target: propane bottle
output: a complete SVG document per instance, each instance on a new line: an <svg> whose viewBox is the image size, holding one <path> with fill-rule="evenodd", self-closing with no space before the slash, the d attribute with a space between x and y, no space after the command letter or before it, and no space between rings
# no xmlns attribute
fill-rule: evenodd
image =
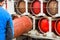
<svg viewBox="0 0 60 40"><path fill-rule="evenodd" d="M32 20L27 16L22 16L22 17L14 19L13 21L14 25L14 36L15 38L20 36L21 35L22 35L27 32L31 30L32 28Z"/></svg>
<svg viewBox="0 0 60 40"><path fill-rule="evenodd" d="M34 1L29 1L28 4L28 12L32 14L31 10L32 8L32 2Z"/></svg>
<svg viewBox="0 0 60 40"><path fill-rule="evenodd" d="M17 8L17 12L20 14L24 14L22 13L26 12L26 4L24 0L20 0L19 2L18 0Z"/></svg>
<svg viewBox="0 0 60 40"><path fill-rule="evenodd" d="M55 27L54 26L56 34L59 36L60 36L60 18L56 20Z"/></svg>
<svg viewBox="0 0 60 40"><path fill-rule="evenodd" d="M55 32L54 26L55 27L56 20L52 20L52 32Z"/></svg>
<svg viewBox="0 0 60 40"><path fill-rule="evenodd" d="M49 22L48 18L42 17L41 17L38 22L38 27L41 33L45 33L49 31Z"/></svg>
<svg viewBox="0 0 60 40"><path fill-rule="evenodd" d="M41 11L41 2L39 0L35 0L32 4L32 13L35 15L39 14Z"/></svg>
<svg viewBox="0 0 60 40"><path fill-rule="evenodd" d="M50 16L53 16L57 14L58 12L58 1L56 0L49 0L49 2L47 4L47 11Z"/></svg>
<svg viewBox="0 0 60 40"><path fill-rule="evenodd" d="M43 13L47 14L47 2L45 0L43 3Z"/></svg>

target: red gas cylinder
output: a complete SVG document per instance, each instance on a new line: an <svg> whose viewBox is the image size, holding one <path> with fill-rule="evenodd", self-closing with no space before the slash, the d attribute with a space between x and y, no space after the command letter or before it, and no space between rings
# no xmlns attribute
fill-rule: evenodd
<svg viewBox="0 0 60 40"><path fill-rule="evenodd" d="M56 30L54 29L56 20L53 20L52 23L52 31L54 32Z"/></svg>
<svg viewBox="0 0 60 40"><path fill-rule="evenodd" d="M58 12L58 1L54 0L49 0L49 2L47 4L47 11L50 16L56 15Z"/></svg>
<svg viewBox="0 0 60 40"><path fill-rule="evenodd" d="M16 9L19 14L24 14L22 13L26 12L26 4L24 0L20 0L19 2L18 0L17 7Z"/></svg>
<svg viewBox="0 0 60 40"><path fill-rule="evenodd" d="M32 4L32 13L35 15L39 14L41 11L41 2L39 0L35 0Z"/></svg>
<svg viewBox="0 0 60 40"><path fill-rule="evenodd" d="M43 13L47 13L47 10L46 5L47 7L47 2L43 2Z"/></svg>
<svg viewBox="0 0 60 40"><path fill-rule="evenodd" d="M31 10L32 6L32 2L28 2L28 12L31 13L32 13Z"/></svg>
<svg viewBox="0 0 60 40"><path fill-rule="evenodd" d="M43 17L39 19L41 20L38 21L38 27L40 31L40 32L45 33L49 31L49 20L47 18Z"/></svg>
<svg viewBox="0 0 60 40"><path fill-rule="evenodd" d="M14 19L13 21L14 25L14 37L17 37L21 35L26 32L30 31L32 28L32 20L27 16L22 16L22 17Z"/></svg>
<svg viewBox="0 0 60 40"><path fill-rule="evenodd" d="M59 35L60 37L60 19L58 19L55 24L55 30L58 36Z"/></svg>

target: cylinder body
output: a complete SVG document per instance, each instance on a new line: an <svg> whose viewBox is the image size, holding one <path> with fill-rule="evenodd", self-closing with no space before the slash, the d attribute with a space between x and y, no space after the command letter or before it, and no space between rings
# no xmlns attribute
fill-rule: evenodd
<svg viewBox="0 0 60 40"><path fill-rule="evenodd" d="M47 10L48 14L52 16L52 15L56 15L58 12L58 2L55 0L50 0L47 4Z"/></svg>
<svg viewBox="0 0 60 40"><path fill-rule="evenodd" d="M14 19L13 21L14 25L14 37L17 37L21 35L26 32L30 31L32 28L32 21L29 17L25 16L22 16L22 17Z"/></svg>
<svg viewBox="0 0 60 40"><path fill-rule="evenodd" d="M55 25L55 31L58 36L60 36L60 19L57 19Z"/></svg>
<svg viewBox="0 0 60 40"><path fill-rule="evenodd" d="M19 1L17 4L17 8L16 6L17 12L20 14L24 14L22 13L26 12L26 5L25 1Z"/></svg>
<svg viewBox="0 0 60 40"><path fill-rule="evenodd" d="M35 0L32 4L32 13L35 15L39 14L41 11L41 2L39 0Z"/></svg>
<svg viewBox="0 0 60 40"><path fill-rule="evenodd" d="M43 17L39 19L41 20L38 21L38 26L39 30L43 33L45 33L49 31L49 20L47 18Z"/></svg>

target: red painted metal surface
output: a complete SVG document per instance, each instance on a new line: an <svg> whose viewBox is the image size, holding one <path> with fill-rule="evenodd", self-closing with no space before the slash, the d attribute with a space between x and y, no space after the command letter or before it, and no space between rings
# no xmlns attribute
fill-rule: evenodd
<svg viewBox="0 0 60 40"><path fill-rule="evenodd" d="M41 18L38 23L38 27L41 32L44 33L48 32L49 30L49 22L47 18Z"/></svg>
<svg viewBox="0 0 60 40"><path fill-rule="evenodd" d="M14 25L14 37L17 37L21 35L26 32L30 31L32 28L32 20L27 16L22 16L22 17L14 19L13 21Z"/></svg>
<svg viewBox="0 0 60 40"><path fill-rule="evenodd" d="M24 14L22 13L26 12L26 5L25 1L21 0L23 1L19 1L17 5L17 12L20 14Z"/></svg>
<svg viewBox="0 0 60 40"><path fill-rule="evenodd" d="M48 11L47 9L49 15L52 15L50 16L55 15L58 13L58 2L55 0L51 0L47 3L47 7Z"/></svg>
<svg viewBox="0 0 60 40"><path fill-rule="evenodd" d="M59 35L60 37L60 19L58 19L55 24L55 30L58 36Z"/></svg>
<svg viewBox="0 0 60 40"><path fill-rule="evenodd" d="M47 7L47 2L43 2L43 13L47 13L47 10L46 5Z"/></svg>
<svg viewBox="0 0 60 40"><path fill-rule="evenodd" d="M55 27L56 20L53 20L52 23L52 31L54 32L55 31L54 27Z"/></svg>
<svg viewBox="0 0 60 40"><path fill-rule="evenodd" d="M32 2L28 2L28 12L31 13L32 6Z"/></svg>
<svg viewBox="0 0 60 40"><path fill-rule="evenodd" d="M41 5L40 1L36 0L32 3L32 10L33 14L37 14L36 15L40 13L41 11Z"/></svg>

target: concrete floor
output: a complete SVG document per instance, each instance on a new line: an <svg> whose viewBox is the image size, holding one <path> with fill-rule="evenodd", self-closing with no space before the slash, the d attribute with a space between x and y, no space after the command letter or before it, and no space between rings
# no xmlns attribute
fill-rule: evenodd
<svg viewBox="0 0 60 40"><path fill-rule="evenodd" d="M12 39L15 40L16 40L16 38Z"/></svg>

